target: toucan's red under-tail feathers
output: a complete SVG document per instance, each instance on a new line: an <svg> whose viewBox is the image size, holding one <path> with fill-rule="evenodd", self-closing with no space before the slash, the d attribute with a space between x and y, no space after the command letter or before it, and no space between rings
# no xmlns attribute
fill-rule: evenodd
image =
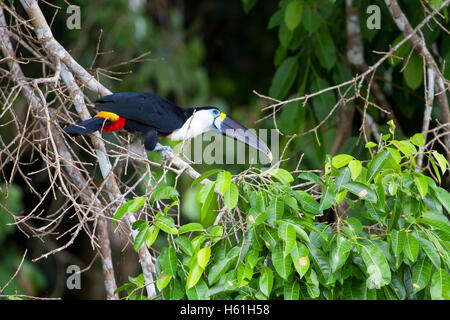
<svg viewBox="0 0 450 320"><path fill-rule="evenodd" d="M76 136L89 134L99 130L105 125L107 125L111 123L111 121L107 119L100 117L93 117L93 118L86 120L74 125L71 125L65 128L64 131L69 134L73 136Z"/></svg>

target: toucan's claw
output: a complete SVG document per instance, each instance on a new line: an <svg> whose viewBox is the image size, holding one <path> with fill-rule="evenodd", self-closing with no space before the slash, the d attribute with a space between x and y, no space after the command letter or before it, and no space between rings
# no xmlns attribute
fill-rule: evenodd
<svg viewBox="0 0 450 320"><path fill-rule="evenodd" d="M164 146L159 144L155 146L154 151L162 152L161 153L162 159L164 162L167 152L173 152L172 148L169 146Z"/></svg>

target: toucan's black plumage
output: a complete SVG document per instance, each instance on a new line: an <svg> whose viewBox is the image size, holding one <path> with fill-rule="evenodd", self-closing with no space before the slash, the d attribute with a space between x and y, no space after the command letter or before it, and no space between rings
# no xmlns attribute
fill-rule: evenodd
<svg viewBox="0 0 450 320"><path fill-rule="evenodd" d="M173 140L183 140L194 137L204 132L213 130L245 143L261 151L271 158L271 154L267 146L245 127L227 116L218 109L213 107L181 108L173 103L153 93L142 93L127 92L108 95L98 99L96 109L100 112L92 118L64 128L67 133L74 136L88 134L98 130L110 132L124 129L132 133L142 135L146 149L159 151L170 149L169 147L157 145L159 135L166 136Z"/></svg>
<svg viewBox="0 0 450 320"><path fill-rule="evenodd" d="M179 107L173 103L153 93L137 93L127 92L125 93L117 93L103 97L97 100L98 105L96 107L97 110L110 112L128 120L133 120L154 128L160 133L170 133L177 129L181 128L186 121L192 114L193 109L184 109Z"/></svg>

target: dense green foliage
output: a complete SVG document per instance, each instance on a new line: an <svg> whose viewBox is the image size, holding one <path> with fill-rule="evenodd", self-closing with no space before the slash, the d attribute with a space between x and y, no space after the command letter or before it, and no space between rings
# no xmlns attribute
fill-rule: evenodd
<svg viewBox="0 0 450 320"><path fill-rule="evenodd" d="M132 227L140 231L133 245L137 251L142 245L152 246L158 234L162 232L170 245L163 248L157 260L157 287L163 299L430 299L450 299L450 255L450 223L442 211L450 209L450 194L425 175L415 171L415 157L424 140L420 133L407 140L393 140L393 128L380 145L369 143L365 146L372 150L374 155L369 161L361 161L347 154L336 155L325 163L323 178L313 172L304 172L295 177L283 169L274 169L258 174L258 183L234 182L229 172L220 170L215 181L208 182L199 190L197 199L202 205L201 214L209 212L210 203L215 199L225 205L225 209L235 213L234 206L239 205L240 222L221 224L206 228L198 222L184 224L177 228L175 221L169 214L171 208L179 205L179 194L173 187L167 186L155 189L151 199L137 198L129 201L117 211L115 218L119 218L127 212L134 212L146 202L167 199L165 208L150 221L138 220ZM146 298L139 293L144 283L142 274L117 290L127 290L128 298L135 299ZM434 151L427 154L439 177L446 172L449 164L442 155ZM308 190L322 190L320 200L316 201L311 192L291 187L298 181L309 181ZM320 217L327 211L338 219L332 224L320 223ZM350 208L344 216L339 213L343 203ZM213 172L209 172L193 183L197 183Z"/></svg>

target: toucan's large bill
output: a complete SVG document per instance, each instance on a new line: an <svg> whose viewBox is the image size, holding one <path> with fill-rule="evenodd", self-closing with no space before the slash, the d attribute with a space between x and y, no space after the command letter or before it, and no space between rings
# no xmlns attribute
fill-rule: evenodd
<svg viewBox="0 0 450 320"><path fill-rule="evenodd" d="M270 150L264 142L260 139L251 131L235 120L231 118L223 113L215 119L215 125L219 132L229 137L242 142L258 150L266 155L272 162L272 155Z"/></svg>

